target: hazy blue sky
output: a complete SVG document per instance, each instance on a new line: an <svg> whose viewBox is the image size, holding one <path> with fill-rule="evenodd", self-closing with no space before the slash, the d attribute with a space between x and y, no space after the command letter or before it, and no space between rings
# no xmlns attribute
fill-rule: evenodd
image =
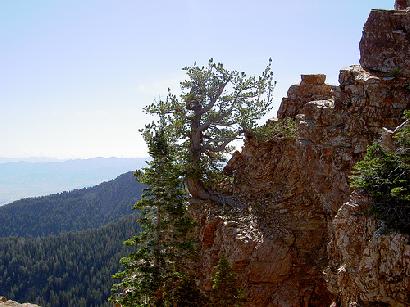
<svg viewBox="0 0 410 307"><path fill-rule="evenodd" d="M264 68L270 56L273 60L273 66L278 85L275 92L275 110L291 84L299 82L300 73L326 73L330 83L336 83L339 69L359 61L358 45L363 25L371 8L392 8L394 0L345 0L341 1L315 0L278 1L274 0L177 0L171 1L105 0L0 0L0 157L43 156L65 158L103 156L146 156L146 150L138 131L149 119L141 112L141 108L166 92L167 87L176 88L183 75L180 69L195 62L205 65L210 57L222 62L228 67L250 73L258 73Z"/></svg>

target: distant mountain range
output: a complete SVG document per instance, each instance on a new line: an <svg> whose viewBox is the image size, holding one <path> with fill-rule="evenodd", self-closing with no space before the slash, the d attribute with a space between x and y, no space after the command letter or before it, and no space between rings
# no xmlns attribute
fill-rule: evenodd
<svg viewBox="0 0 410 307"><path fill-rule="evenodd" d="M49 158L47 157L32 157L20 158L16 158L0 157L0 163L15 162L62 162L68 160L70 159Z"/></svg>
<svg viewBox="0 0 410 307"><path fill-rule="evenodd" d="M93 187L80 189L41 197L23 199L0 207L0 237L15 236L21 236L25 237L32 236L42 236L66 232L83 230L96 228L109 223L132 213L132 206L140 197L144 186L138 183L133 175L133 172L127 172L113 180L105 182Z"/></svg>
<svg viewBox="0 0 410 307"><path fill-rule="evenodd" d="M0 158L0 205L2 205L23 198L40 196L92 186L104 181L112 179L123 173L141 168L145 165L145 158L100 158L82 159L62 161L42 161L43 158L31 158L26 161L18 161L11 159Z"/></svg>

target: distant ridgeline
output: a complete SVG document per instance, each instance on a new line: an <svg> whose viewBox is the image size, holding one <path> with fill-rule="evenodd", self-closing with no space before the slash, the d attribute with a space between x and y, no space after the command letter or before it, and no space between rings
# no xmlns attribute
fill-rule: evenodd
<svg viewBox="0 0 410 307"><path fill-rule="evenodd" d="M128 171L138 169L145 165L146 158L102 158L78 159L63 161L53 161L31 160L21 161L5 160L0 158L0 206L24 198L42 196L57 193L64 191L94 186L100 183L111 179Z"/></svg>
<svg viewBox="0 0 410 307"><path fill-rule="evenodd" d="M132 205L139 199L144 187L136 181L131 171L112 180L93 187L41 197L24 199L0 207L0 294L16 301L28 301L43 306L58 307L83 306L112 306L106 302L113 282L111 275L119 270L119 259L130 252L122 243L136 232L135 214L132 210Z"/></svg>
<svg viewBox="0 0 410 307"><path fill-rule="evenodd" d="M132 206L140 197L144 186L137 182L131 171L120 176L115 179L90 188L86 188L42 197L23 199L0 207L0 237L15 236L41 236L53 234L58 234L63 232L76 231L99 227L109 223L121 217L132 213Z"/></svg>

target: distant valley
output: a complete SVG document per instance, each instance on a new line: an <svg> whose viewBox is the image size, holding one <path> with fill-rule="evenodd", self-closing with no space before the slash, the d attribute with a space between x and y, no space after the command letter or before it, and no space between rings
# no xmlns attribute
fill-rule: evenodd
<svg viewBox="0 0 410 307"><path fill-rule="evenodd" d="M0 159L0 206L22 198L40 196L92 186L114 178L123 173L141 168L145 165L145 158L101 158L81 159L62 161L44 161L38 158L32 158L25 161L17 161L13 159Z"/></svg>

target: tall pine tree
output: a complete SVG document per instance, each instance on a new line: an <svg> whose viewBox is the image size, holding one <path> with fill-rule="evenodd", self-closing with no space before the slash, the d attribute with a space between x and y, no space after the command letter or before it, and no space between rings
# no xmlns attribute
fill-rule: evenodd
<svg viewBox="0 0 410 307"><path fill-rule="evenodd" d="M148 186L135 208L141 211L138 222L142 229L139 234L126 241L126 245L135 246L135 252L120 260L125 269L113 277L120 279L120 283L114 285L110 300L125 306L184 306L192 306L200 304L201 296L186 268L189 260L194 255L194 247L190 235L193 224L187 213L187 196L183 185L180 167L176 162L174 149L168 142L167 136L163 129L151 130L146 129L144 135L149 147L150 154L153 159L142 172L137 173L139 181Z"/></svg>

